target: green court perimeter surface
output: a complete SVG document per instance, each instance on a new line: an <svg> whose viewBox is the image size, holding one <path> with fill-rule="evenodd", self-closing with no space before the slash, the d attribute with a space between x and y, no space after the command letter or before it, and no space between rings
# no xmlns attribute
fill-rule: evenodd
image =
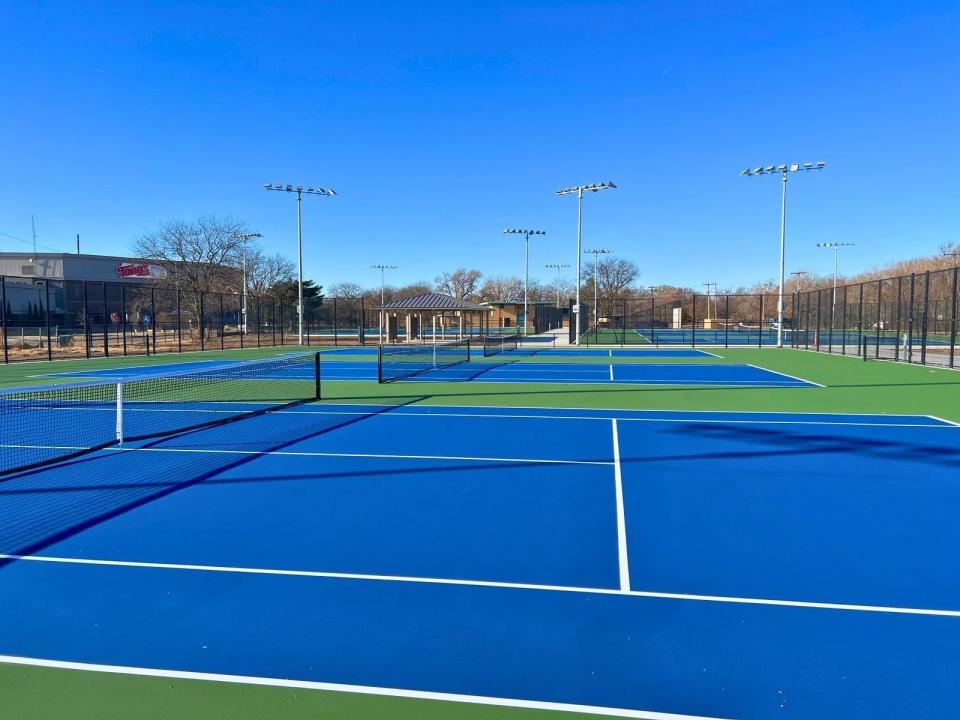
<svg viewBox="0 0 960 720"><path fill-rule="evenodd" d="M365 720L491 720L586 720L592 716L576 713L497 707L466 703L366 695L352 693L270 687L198 680L188 680L0 664L0 717L21 720L264 720L275 718L285 720L329 720L347 718Z"/></svg>
<svg viewBox="0 0 960 720"><path fill-rule="evenodd" d="M652 361L661 362L748 363L818 383L826 387L780 388L541 384L422 383L324 382L323 395L327 402L357 403L648 409L919 414L960 422L960 371L882 362L788 349L709 349L721 357ZM26 720L60 718L107 720L113 718L189 718L245 720L268 718L432 718L517 720L549 718L575 720L590 716L569 713L333 692L8 665L0 665L0 716ZM15 364L0 367L0 388L54 382L30 376L85 369L226 359L263 358L302 350L290 347L177 355ZM323 354L321 363L334 362L350 354ZM615 363L649 362L643 358L614 358ZM582 358L580 362L609 363L610 358ZM540 362L537 357L517 357L516 362ZM541 360L567 361L554 355Z"/></svg>

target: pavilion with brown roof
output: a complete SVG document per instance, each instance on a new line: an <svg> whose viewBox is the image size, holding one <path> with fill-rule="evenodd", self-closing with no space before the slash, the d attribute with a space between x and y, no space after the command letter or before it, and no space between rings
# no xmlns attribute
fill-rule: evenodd
<svg viewBox="0 0 960 720"><path fill-rule="evenodd" d="M403 341L430 341L435 342L454 338L446 334L448 330L456 329L456 340L470 335L485 334L488 320L489 308L440 293L430 292L400 299L377 306L380 313L380 342L397 343L401 324L404 329Z"/></svg>

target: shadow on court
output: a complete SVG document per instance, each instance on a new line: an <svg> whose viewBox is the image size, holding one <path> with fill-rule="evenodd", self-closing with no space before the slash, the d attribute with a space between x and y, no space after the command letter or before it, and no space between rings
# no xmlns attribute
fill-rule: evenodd
<svg viewBox="0 0 960 720"><path fill-rule="evenodd" d="M191 453L187 455L159 453L154 454L107 450L73 459L54 466L27 471L4 478L0 483L0 515L4 520L0 533L0 553L10 555L30 555L93 527L177 492L211 481L219 475L254 461L264 452L277 452L296 444L360 423L422 401L425 397L417 396L367 414L346 418L310 414L257 425L259 452L254 454ZM179 439L195 436L202 447L202 434L210 428L201 428L135 445L144 448L161 448ZM243 437L243 424L233 426L238 436ZM12 559L0 559L0 568L10 563Z"/></svg>

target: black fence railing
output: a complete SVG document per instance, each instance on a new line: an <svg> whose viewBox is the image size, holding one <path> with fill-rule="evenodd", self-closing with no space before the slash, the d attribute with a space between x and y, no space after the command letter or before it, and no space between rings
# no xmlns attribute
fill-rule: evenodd
<svg viewBox="0 0 960 720"><path fill-rule="evenodd" d="M619 299L599 298L595 307L584 305L581 320L580 344L624 345L678 345L689 346L704 345L730 347L776 345L778 339L777 326L777 296L769 294L741 294L709 295L693 293L678 293L667 297L651 295ZM784 325L784 344L789 344L790 315L786 311ZM575 334L571 329L571 341Z"/></svg>
<svg viewBox="0 0 960 720"><path fill-rule="evenodd" d="M135 283L53 280L0 276L0 345L3 362L83 358L294 345L300 341L296 304L273 297L222 293L200 293L143 286ZM364 304L363 298L327 298L306 305L304 317L304 343L308 345L342 345L376 343L378 334L378 310Z"/></svg>
<svg viewBox="0 0 960 720"><path fill-rule="evenodd" d="M868 360L889 360L954 368L958 366L958 305L960 301L959 268L949 268L837 287L795 293L792 300L796 325L791 344L797 348L847 355L859 355Z"/></svg>

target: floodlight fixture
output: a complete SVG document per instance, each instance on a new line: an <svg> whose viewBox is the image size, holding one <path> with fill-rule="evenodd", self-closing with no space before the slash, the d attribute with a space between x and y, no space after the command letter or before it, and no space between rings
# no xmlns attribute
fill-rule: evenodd
<svg viewBox="0 0 960 720"><path fill-rule="evenodd" d="M821 170L825 167L825 162L821 161L773 165L764 167L746 168L740 172L740 176L749 176L780 173L782 182L781 215L780 253L779 272L779 289L777 309L777 348L783 347L785 264L786 193L789 174L802 171Z"/></svg>
<svg viewBox="0 0 960 720"><path fill-rule="evenodd" d="M545 235L547 231L532 229L506 228L503 231L504 234L518 235L523 235L525 242L524 281L524 316L523 333L525 336L528 332L528 318L529 274L529 237L532 235Z"/></svg>
<svg viewBox="0 0 960 720"><path fill-rule="evenodd" d="M294 186L290 184L270 183L264 185L266 190L271 191L295 192L297 196L297 236L298 258L298 345L304 345L304 317L303 294L302 245L302 194L328 196L336 196L335 190L331 189L325 190L319 187L314 188L310 187L305 188L300 185Z"/></svg>
<svg viewBox="0 0 960 720"><path fill-rule="evenodd" d="M554 192L557 196L576 195L578 200L577 249L576 272L576 295L575 316L571 321L575 323L575 344L580 345L580 330L581 326L580 315L581 264L582 252L582 201L584 192L595 192L608 189L617 189L617 185L611 181L603 182L560 189Z"/></svg>

